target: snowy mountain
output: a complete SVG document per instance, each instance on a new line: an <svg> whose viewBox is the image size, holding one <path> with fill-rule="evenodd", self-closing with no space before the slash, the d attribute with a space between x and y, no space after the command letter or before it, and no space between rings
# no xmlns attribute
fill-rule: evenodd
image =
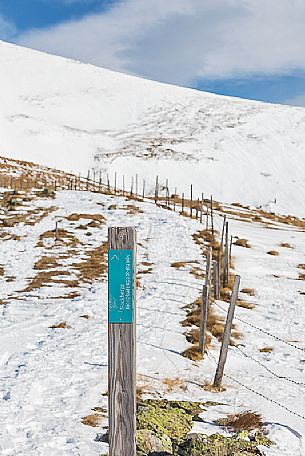
<svg viewBox="0 0 305 456"><path fill-rule="evenodd" d="M305 135L304 131L305 109L287 106L273 105L220 96L150 81L0 42L0 155L28 160L70 171L86 173L92 167L130 177L136 173L153 183L155 174L159 174L161 180L168 178L171 188L178 187L180 191L186 191L192 182L197 193L212 192L216 199L229 202L238 201L254 205L262 205L276 212L294 213L304 217L304 201Z"/></svg>

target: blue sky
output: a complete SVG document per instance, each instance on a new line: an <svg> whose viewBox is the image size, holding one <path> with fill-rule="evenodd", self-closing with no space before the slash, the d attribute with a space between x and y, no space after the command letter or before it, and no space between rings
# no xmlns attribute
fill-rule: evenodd
<svg viewBox="0 0 305 456"><path fill-rule="evenodd" d="M300 0L196 0L0 0L0 38L40 50L77 59L82 61L149 78L222 94L273 102L305 105L305 3Z"/></svg>

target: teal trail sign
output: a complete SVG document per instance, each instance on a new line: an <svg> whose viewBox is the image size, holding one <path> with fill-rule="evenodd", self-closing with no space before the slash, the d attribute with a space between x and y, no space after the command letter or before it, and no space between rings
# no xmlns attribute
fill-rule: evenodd
<svg viewBox="0 0 305 456"><path fill-rule="evenodd" d="M109 323L133 323L134 316L133 307L133 250L108 250L108 289Z"/></svg>

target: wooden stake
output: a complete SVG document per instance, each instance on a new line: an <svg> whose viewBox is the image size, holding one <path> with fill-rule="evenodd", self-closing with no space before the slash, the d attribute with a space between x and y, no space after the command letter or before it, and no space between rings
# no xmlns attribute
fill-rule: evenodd
<svg viewBox="0 0 305 456"><path fill-rule="evenodd" d="M193 193L193 185L191 185L190 190L190 216L192 219L193 206L192 208Z"/></svg>
<svg viewBox="0 0 305 456"><path fill-rule="evenodd" d="M223 279L223 287L226 287L228 283L229 273L229 233L228 222L226 222L225 233L225 243L224 260Z"/></svg>
<svg viewBox="0 0 305 456"><path fill-rule="evenodd" d="M212 247L210 247L208 248L207 259L206 266L205 283L206 285L210 285L211 279L211 272L212 254Z"/></svg>
<svg viewBox="0 0 305 456"><path fill-rule="evenodd" d="M214 286L214 297L215 299L219 299L219 283L218 274L219 270L218 267L218 263L216 259L213 263L213 268Z"/></svg>
<svg viewBox="0 0 305 456"><path fill-rule="evenodd" d="M124 197L125 194L125 177L123 174L122 179L122 191Z"/></svg>
<svg viewBox="0 0 305 456"><path fill-rule="evenodd" d="M182 193L182 214L184 211L184 193Z"/></svg>
<svg viewBox="0 0 305 456"><path fill-rule="evenodd" d="M211 223L212 235L214 235L214 226L213 211L213 199L211 194L211 201L210 205L211 215Z"/></svg>
<svg viewBox="0 0 305 456"><path fill-rule="evenodd" d="M200 350L203 355L204 353L206 338L206 329L209 306L210 287L208 285L204 285L203 287L201 303L201 309L200 324L199 345Z"/></svg>
<svg viewBox="0 0 305 456"><path fill-rule="evenodd" d="M155 204L157 204L158 198L159 187L158 176L156 176L155 191Z"/></svg>
<svg viewBox="0 0 305 456"><path fill-rule="evenodd" d="M143 179L143 185L142 190L143 188L142 193L142 197L144 200L145 196L145 179Z"/></svg>
<svg viewBox="0 0 305 456"><path fill-rule="evenodd" d="M225 364L227 359L228 349L230 341L232 326L234 315L235 308L238 295L239 288L240 282L240 276L235 276L234 281L233 289L232 293L225 327L222 342L218 364L214 380L214 388L220 388L222 382L224 371Z"/></svg>
<svg viewBox="0 0 305 456"><path fill-rule="evenodd" d="M116 195L117 185L117 174L115 171L114 182L114 192Z"/></svg>
<svg viewBox="0 0 305 456"><path fill-rule="evenodd" d="M138 197L138 174L136 174L135 179L135 188L136 186L135 192L135 196Z"/></svg>
<svg viewBox="0 0 305 456"><path fill-rule="evenodd" d="M176 211L176 199L177 191L177 187L175 187L174 200L174 211Z"/></svg>
<svg viewBox="0 0 305 456"><path fill-rule="evenodd" d="M109 402L109 442L110 456L136 456L136 441L135 437L136 433L136 315L135 306L136 298L135 294L136 290L136 269L135 265L136 261L136 233L134 228L126 227L121 228L113 227L108 230L109 246L110 251L116 250L120 251L131 250L133 259L133 280L131 286L131 291L133 299L132 323L121 323L117 322L108 324L108 334L109 360L108 364L109 380L108 386ZM113 292L118 296L118 301L117 306L121 312L122 298L121 283L119 279L116 286L116 280L114 282L117 289ZM113 257L109 257L109 261L123 261L115 259L115 254ZM113 291L109 291L109 299L112 307L113 301L110 296ZM125 294L124 304L127 309ZM123 286L124 294L127 288Z"/></svg>
<svg viewBox="0 0 305 456"><path fill-rule="evenodd" d="M200 222L202 225L203 217L203 198L204 196L202 192L201 198L201 202L200 215Z"/></svg>

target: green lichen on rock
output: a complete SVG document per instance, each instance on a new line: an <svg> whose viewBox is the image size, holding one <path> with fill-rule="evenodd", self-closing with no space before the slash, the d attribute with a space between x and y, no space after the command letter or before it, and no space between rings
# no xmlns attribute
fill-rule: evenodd
<svg viewBox="0 0 305 456"><path fill-rule="evenodd" d="M137 416L137 429L144 429L152 431L159 437L166 435L172 440L179 442L183 441L183 440L192 428L192 416L186 413L184 410L176 408L164 408L151 405L147 405L147 406L139 409Z"/></svg>
<svg viewBox="0 0 305 456"><path fill-rule="evenodd" d="M225 437L219 434L214 434L209 436L202 434L196 434L191 436L178 446L177 444L174 449L174 454L178 456L202 456L203 454L207 456L250 456L258 454L257 449L258 445L270 446L272 443L269 439L265 438L263 440L263 444L261 439L262 435L261 433L259 437L256 433L252 440L245 439L245 433L240 433L230 437Z"/></svg>
<svg viewBox="0 0 305 456"><path fill-rule="evenodd" d="M154 432L146 429L137 430L136 436L137 448L137 456L145 456L151 453L157 453L164 452L172 454L172 443L170 438L166 435L161 436L157 436Z"/></svg>

